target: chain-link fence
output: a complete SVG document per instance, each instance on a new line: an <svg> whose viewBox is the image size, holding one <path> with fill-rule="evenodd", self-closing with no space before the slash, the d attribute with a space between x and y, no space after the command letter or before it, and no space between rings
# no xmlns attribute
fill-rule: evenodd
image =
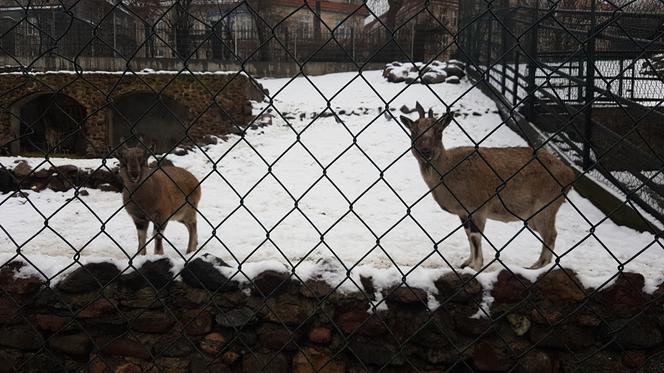
<svg viewBox="0 0 664 373"><path fill-rule="evenodd" d="M656 369L662 358L664 260L659 235L663 219L661 106L664 99L664 4L659 1L221 1L58 1L0 1L0 50L5 68L0 75L0 170L0 360L8 371L451 371L548 371ZM211 71L211 67L232 65L233 71ZM388 63L383 70L372 70L374 63Z"/></svg>

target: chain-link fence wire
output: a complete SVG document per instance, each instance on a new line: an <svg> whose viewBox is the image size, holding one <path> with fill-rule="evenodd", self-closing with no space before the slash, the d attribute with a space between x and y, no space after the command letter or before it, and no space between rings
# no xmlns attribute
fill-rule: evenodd
<svg viewBox="0 0 664 373"><path fill-rule="evenodd" d="M122 117L122 111L115 108L111 92L95 87L108 101L94 112L82 114L75 112L59 99L69 86L50 87L42 82L39 74L30 74L30 68L42 59L53 58L65 61L75 67L75 77L69 84L77 80L84 81L94 87L94 82L86 78L86 73L79 63L80 58L86 56L99 57L105 55L99 50L106 50L105 54L126 60L126 69L121 73L142 81L146 89L157 97L139 119L121 118L124 122L133 123L127 137L110 149L94 149L98 154L107 153L97 170L112 172L110 161L127 145L140 147L152 159L159 160L161 154L153 153L149 143L142 138L135 124L155 108L170 110L172 106L165 104L164 89L183 75L196 80L211 98L207 108L220 111L230 120L239 136L230 138L232 144L227 152L216 158L207 155L206 150L191 134L201 117L183 119L175 112L169 112L177 120L183 134L179 141L163 151L164 155L170 153L183 144L187 144L206 156L210 166L209 173L199 181L199 185L209 178L217 177L228 185L240 202L227 218L239 211L246 213L265 233L265 242L275 247L280 257L291 270L290 277L279 285L285 286L288 280L295 280L307 286L306 279L300 278L296 270L307 258L290 258L286 250L270 237L270 233L290 214L299 213L322 239L312 250L323 247L336 262L335 270L348 274L344 282L334 285L334 291L347 282L351 283L370 306L376 318L388 331L388 339L398 347L392 361L406 355L400 355L417 336L418 332L426 328L433 328L448 340L450 349L459 359L448 367L449 371L461 368L472 369L463 355L477 344L485 333L468 342L460 343L435 316L437 312L446 312L449 300L441 302L435 311L424 299L420 301L430 315L412 336L404 339L393 332L378 311L386 300L376 300L350 275L371 252L380 251L389 259L391 266L400 272L401 284L384 295L404 287L417 296L407 281L409 275L428 258L422 258L411 270L405 271L381 244L381 240L395 227L383 232L375 232L352 207L359 198L349 198L326 171L343 153L327 165L316 161L322 172L320 177L309 189L313 189L318 182L325 181L334 186L349 206L348 211L326 230L317 226L298 205L301 197L293 194L272 170L274 163L262 156L260 150L245 137L250 127L237 118L215 99L224 93L226 86L214 91L207 88L196 73L188 67L188 62L210 53L206 51L209 45L217 45L223 51L222 56L241 68L229 80L242 76L255 79L244 66L255 60L289 61L297 65L298 76L307 80L328 103L326 110L354 138L352 143L344 152L358 149L379 172L381 177L362 193L370 193L374 184L383 183L399 198L397 191L383 176L387 168L380 168L359 145L355 134L330 104L332 97L326 96L304 72L307 62L327 59L324 54L333 49L334 61L347 61L357 68L357 78L372 86L361 73L368 62L386 60L400 60L416 66L412 44L403 44L404 34L412 41L415 28L411 24L417 20L426 20L427 25L445 36L433 43L437 48L435 53L427 57L428 62L417 67L420 79L433 60L439 57L454 54L465 62L469 71L476 77L472 84L472 90L488 86L490 91L506 109L505 119L492 133L513 121L520 123L521 110L534 127L547 126L539 121L547 115L554 117L554 124L539 130L541 142L530 144L537 149L546 147L558 150L558 154L580 168L577 179L586 175L592 176L624 193L628 197L625 203L638 211L644 210L659 218L661 194L658 181L661 176L662 162L657 150L659 145L651 143L652 136L641 133L641 126L649 115L660 115L662 74L653 59L662 41L661 26L647 26L629 21L640 17L637 13L630 14L628 8L633 2L617 3L605 2L614 8L599 10L597 2L592 2L594 9L562 9L561 2L535 2L516 4L506 1L478 1L459 2L459 25L453 27L437 13L438 1L418 2L393 24L364 4L358 4L346 19L358 14L374 16L374 27L384 32L383 36L370 39L362 50L362 58L353 47L349 49L344 30L344 37L336 36L344 24L329 25L322 19L313 2L304 2L284 15L264 14L261 1L243 1L232 3L223 16L211 23L201 19L186 6L191 3L186 1L159 3L159 7L146 13L141 6L150 6L145 4L130 4L126 2L104 3L102 14L93 22L75 11L85 2L77 1L59 1L54 5L15 2L19 17L3 30L2 39L22 28L33 30L25 36L39 35L38 53L25 59L26 53L18 53L23 48L30 48L31 54L35 49L19 39L2 47L2 52L11 59L25 78L25 85L35 84L43 86L49 101L43 113L56 112L55 118L71 124L58 134L47 135L42 116L29 123L22 123L24 130L10 142L26 143L29 150L44 159L34 169L57 166L50 160L55 154L72 152L80 141L88 144L85 128L86 122L96 114L110 109ZM121 214L128 203L119 203L116 212L106 219L98 216L80 195L81 180L67 180L74 188L74 197L49 214L43 213L26 197L26 204L44 219L44 225L31 239L48 231L60 237L72 252L72 262L58 271L55 276L46 274L21 250L30 240L23 243L13 240L11 232L0 226L17 253L4 266L17 259L32 267L44 277L47 285L59 275L77 268L83 268L96 282L100 290L97 297L88 301L82 308L63 310L67 315L67 323L49 336L34 357L51 354L49 342L72 326L79 328L92 341L96 349L100 350L122 337L137 337L132 331L131 325L142 313L129 314L110 301L118 317L130 327L115 339L99 340L88 332L77 316L85 308L106 299L109 284L124 274L132 272L148 284L156 295L163 292L170 284L166 283L157 286L137 268L138 251L120 244L105 227L114 216ZM478 149L486 139L475 141L456 120L452 119L452 125L457 126L476 148L450 170L432 169L440 181L412 205L400 198L406 212L399 220L412 219L432 243L430 256L438 257L455 273L459 274L458 269L439 249L447 237L438 240L425 229L410 212L412 207L432 194L431 190L442 187L449 191L452 197L466 212L455 231L465 230L480 234L490 254L488 259L478 273L495 264L514 274L499 254L510 244L494 245L482 231L476 232L473 214L478 212L493 199L502 197L500 192L524 169L533 164L547 167L537 152L512 175L501 175ZM50 219L74 202L84 205L102 227L98 234L113 242L114 247L109 249L121 251L127 257L127 266L111 279L97 279L80 260L95 237L81 247L71 244L48 223ZM222 286L209 290L210 300L200 309L210 309L221 313L225 311L211 298L233 282L240 279L253 285L253 278L243 270L243 265L252 261L252 256L262 248L262 243L245 257L238 257L216 232L225 224L226 219L217 222L207 219L191 199L192 190L185 190L166 172L161 172L159 165L151 170L151 174L159 173L170 179L182 195L187 197L181 207L194 209L201 224L209 225L213 233L209 240L200 242L194 254L190 258L165 236L159 235L148 238L145 247L151 246L156 238L163 239L185 263L202 255L210 240L220 244L238 265ZM445 181L447 177L472 157L479 158L500 182L491 198L472 208L463 206L463 199L455 195ZM376 243L355 263L346 263L335 252L335 248L326 242L325 235L341 221L344 216L354 216L376 239ZM267 169L266 174L244 193L236 189L218 167L221 161L234 147L240 145L247 146L261 159ZM266 178L274 179L293 202L293 208L273 226L265 225L244 202L250 193ZM139 57L139 50L155 48L156 44L169 51L183 65L160 90L152 88L144 76L131 68L133 60ZM303 13L320 22L320 41L308 42L313 46L297 50L284 26L292 18ZM592 222L585 218L571 200L567 200L591 228L585 239L593 239L600 243L616 262L618 271L603 284L590 291L581 289L589 299L621 274L625 266L642 252L653 246L662 248L657 239L626 261L613 256L609 248L602 243L602 238L595 233L595 228L603 222ZM118 48L117 30L109 34L109 26L115 27L119 11L124 16L136 19L138 24L145 25L146 35L132 46L122 42L123 48ZM221 32L235 10L241 10L254 23L252 42L244 43ZM334 319L324 306L332 295L317 300L317 312L323 315L343 339L343 345L333 358L343 353L354 355L363 368L370 369L353 351L350 342L357 332L345 333L334 323ZM619 174L602 160L612 160L617 148L622 159L632 151L641 156L630 156L642 162L644 156L651 158L654 166L642 167L638 164L629 166L629 175ZM621 113L630 121L627 130L613 129L593 118L594 109L609 107ZM600 315L584 303L559 320L548 324L550 332L538 341L533 341L532 350L557 328L581 310L591 312L602 320ZM394 99L388 100L372 87L383 104L383 109L372 118L368 118L365 129L383 115L399 122L389 107ZM268 93L267 104L255 118L265 114L269 111L288 124L290 120L273 102L276 93ZM292 146L301 146L315 159L315 155L299 137L325 114L318 112L301 132L291 126L296 139ZM167 302L157 296L154 303L164 309L180 328L185 329L196 317L181 320L171 311ZM242 327L236 327L234 336L227 345L239 344L246 353L255 354L253 347L242 339ZM552 200L530 216L519 218L525 223L521 231L529 232L543 244L547 245L528 222L535 215L549 206ZM425 84L438 99L443 112L450 112L460 97L451 102L442 98L432 85ZM294 336L297 329L305 327L306 321L295 328L278 319L278 325L294 333L288 342L300 349L304 347ZM554 264L549 271L562 268L560 261L575 249L576 245L554 253ZM192 29L194 23L203 23L207 32L192 32L196 37L176 35L181 28ZM493 330L504 343L504 347L517 360L529 352L516 352L500 331ZM526 304L545 319L544 313L529 295L521 303L514 305L513 310ZM272 294L259 294L265 301L253 312L271 311L268 297ZM202 356L207 356L198 345L183 335L183 340ZM46 9L54 21L50 24L34 14ZM598 132L604 139L609 132L608 144L599 146L592 136ZM163 24L168 22L174 30L171 37L164 37ZM149 351L151 360L163 356L165 349ZM3 291L3 297L12 300L19 308L21 303L8 292ZM655 24L661 25L662 13L650 14ZM560 180L555 180L563 196L563 190L570 185ZM417 363L406 358L405 365L419 371ZM492 318L480 303L475 303L484 317ZM222 352L209 360L209 366L220 360ZM580 366L593 355L578 357ZM20 121L24 120L7 108L2 108ZM59 293L54 291L52 296L66 304ZM76 28L79 23L89 25L89 30ZM37 330L33 320L25 318L25 322ZM635 116L633 107L641 108L643 113ZM31 363L29 359L16 369L23 369ZM405 149L401 157L407 157L413 149ZM66 41L72 37L80 38L78 42ZM532 285L523 284L530 294ZM551 35L562 40L546 40ZM456 293L462 293L466 290L462 285ZM264 362L265 370L270 365L270 360ZM555 179L554 173L547 169L547 173ZM126 191L131 202L132 191ZM175 277L186 275L182 270ZM2 199L6 202L11 197L7 195ZM62 22L59 17L63 17L70 22ZM539 30L554 29L554 33ZM596 352L608 346L598 346ZM274 360L280 351L271 355ZM169 219L176 216L173 210ZM200 280L202 289L205 284ZM349 82L339 92L348 86Z"/></svg>

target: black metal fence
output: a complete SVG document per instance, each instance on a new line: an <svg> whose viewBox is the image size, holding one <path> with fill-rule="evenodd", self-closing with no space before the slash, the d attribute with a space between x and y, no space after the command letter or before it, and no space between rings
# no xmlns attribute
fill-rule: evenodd
<svg viewBox="0 0 664 373"><path fill-rule="evenodd" d="M664 17L661 4L654 2L647 8L633 9L634 3L629 1L621 5L599 2L589 2L592 6L585 9L566 9L534 2L530 5L511 7L503 0L487 11L483 2L469 1L462 8L467 27L460 32L464 53L477 64L476 73L488 82L507 110L518 109L532 127L540 132L540 138L555 144L562 153L601 183L630 197L636 204L659 220L663 219L661 189L656 175L660 170L662 149L655 137L657 123L664 119L661 106L663 89L662 71L657 62L664 48L661 27Z"/></svg>
<svg viewBox="0 0 664 373"><path fill-rule="evenodd" d="M606 288L625 275L626 267L649 254L647 279L654 281L663 266L659 227L664 222L662 104L664 100L664 28L664 12L655 1L651 12L632 12L629 1L617 4L592 0L571 10L560 2L460 0L457 25L451 29L437 1L406 2L390 24L362 3L356 8L377 18L366 42L357 48L355 32L336 37L339 26L322 24L321 40L300 42L261 15L260 2L239 2L255 20L266 22L246 44L211 27L184 49L172 45L181 37L161 38L155 21L130 10L124 2L109 2L101 20L119 9L138 24L151 24L148 34L183 64L156 88L130 64L149 43L125 44L122 51L94 22L91 30L58 24L60 32L46 49L18 56L22 43L1 44L2 52L17 62L13 72L0 75L0 81L19 74L25 81L0 93L0 99L22 88L40 86L52 101L45 106L68 118L66 126L48 126L41 116L31 121L11 103L0 109L0 149L36 136L46 137L29 152L0 158L3 185L11 185L0 197L0 253L7 259L0 266L0 305L13 311L0 313L2 356L10 370L35 371L35 363L63 353L54 370L93 370L99 360L122 371L110 355L131 356L125 363L140 371L140 361L205 357L201 371L271 371L284 353L294 354L322 343L316 336L303 342L299 335L323 319L332 335L326 362L304 357L305 371L331 371L335 360L346 359L360 371L541 371L543 366L563 371L560 365L523 365L530 352L553 348L570 371L586 369L595 357L608 353L607 362L634 352L644 360L661 358L663 320L649 316L652 308L661 316L662 291L632 304L632 291L642 295L643 282L610 294L625 301L618 321L604 309ZM192 79L208 100L199 114L184 118L171 111L181 137L166 154L192 151L200 156L199 180L193 184L164 160L148 167L148 159L162 160L136 128L154 107L175 111L164 90L182 76ZM198 55L232 59L241 69L230 74L229 82L242 75L256 86L261 84L244 66L257 56L295 63L298 73L255 105L247 123L244 102L231 109L224 100L231 82L212 90L186 64ZM137 78L156 100L137 118L128 136L96 159L80 161L92 173L75 177L54 160L72 142L91 142L90 129L104 126L105 110L123 111L115 107L114 93L128 75ZM111 87L99 87L82 71L65 72L60 86L45 83L44 75L29 70L36 60L57 56L75 63L92 45L100 45L128 63ZM543 293L540 279L531 284L506 256L522 233L543 250L535 266L544 277L555 272L569 293ZM304 72L309 61L348 61L358 68L353 78L338 77L340 89L329 92ZM289 188L277 170L293 148L303 149L317 175L310 184ZM585 242L596 240L609 259L602 278L585 287L566 267L596 266L600 258L570 259ZM325 102L314 111L284 112L278 103L296 79L305 80ZM434 303L412 281L432 257L439 268L453 277L455 287L441 292ZM380 230L359 208L362 198L375 192L379 185L400 209ZM226 197L237 202L220 218L208 216L198 204L201 184L215 181L228 186ZM339 185L334 166L349 152L357 152L373 173L352 182L360 191L352 195ZM307 215L305 196L324 183L335 191L334 215L325 227ZM273 238L291 215L297 215L316 237L312 246L294 256L289 243ZM629 251L615 254L600 230L627 207L645 233L610 225L624 234ZM220 233L239 212L257 231L227 233L262 236L243 256ZM348 260L330 237L348 216L357 222L348 235L367 233L371 238ZM55 216L73 220L82 212L93 216L84 229L99 224L99 231L73 244L54 224ZM378 97L380 108L366 108L359 97L350 112L336 108L333 101L356 82ZM84 184L108 188L107 184L118 183L124 194L103 195L102 203L115 203L110 216L100 216L82 192ZM166 245L176 265L162 272L156 260L143 265L134 244L134 227L139 245ZM481 92L494 100L503 119L472 124L471 119L487 114L463 107L465 99ZM599 204L608 195L614 202L600 219L590 221L569 193L581 192L589 180L594 188L583 195ZM240 160L231 150L243 146L261 172L257 180L242 180L249 188L234 187L246 170L229 175L227 166ZM331 131L341 128L343 138L325 137L320 143L339 142L338 154L322 154L307 139L310 129L325 120ZM402 158L423 173L427 190L418 196L415 185L396 185L391 174ZM366 62L398 60L392 67L401 81L389 87L367 79ZM208 110L216 110L232 129L215 140L196 135ZM401 262L385 243L407 223L424 239L396 248L413 256ZM269 116L293 136L283 149L267 149L271 133L254 140ZM485 149L485 144L508 126L527 141L531 148ZM90 99L92 113L75 109L62 95L75 95L74 81L83 83L104 99ZM439 216L456 214L453 225L432 233L414 210L425 204ZM246 270L269 249L286 270L255 278ZM105 264L83 265L100 236L122 268L109 269ZM304 262L342 279L322 290L299 275ZM576 219L557 235L580 235L556 247L556 213L562 200ZM485 228L486 218L512 222L514 236L498 244ZM461 270L449 242L457 231L467 237L471 257ZM258 343L253 322L260 317L287 336ZM393 273L389 285L378 289L358 271L367 266ZM26 181L48 167L64 182L26 190ZM153 195L169 184L176 208L157 216ZM488 284L500 270L509 277L497 276L518 290L484 294L477 280ZM386 141L364 141L382 118L399 131ZM421 109L407 89L422 87L438 99L431 111ZM257 207L246 201L267 182L278 185L271 201ZM288 209L269 224L260 220L252 209L276 209L280 198L288 201ZM621 334L636 323L656 335L644 345ZM298 281L316 300L301 308L289 284ZM64 250L34 252L32 242L47 234ZM188 240L163 232L170 219L186 223ZM439 137L452 130L467 147L444 150ZM81 18L72 9L89 3L61 1L55 7L68 18ZM386 162L375 152L406 138L403 148ZM57 48L62 36L77 33L85 48ZM145 321L159 310L178 327L172 330ZM30 21L32 4L19 4L14 25ZM405 115L416 113L418 121L400 118L394 105L403 95L413 102L400 109ZM310 0L280 18L284 21L297 11L319 18ZM602 335L578 343L573 336L601 325ZM342 300L333 292L352 282L356 293ZM135 225L111 226L127 209ZM424 77L443 65L441 83L432 84ZM34 234L16 239L15 227L34 226ZM384 306L400 310L397 318L381 319ZM154 331L176 334L173 340L155 342ZM114 315L92 323L89 315L104 311ZM485 337L500 345L501 358L483 341ZM14 38L16 28L10 23L0 36ZM108 183L91 183L101 173L111 174ZM215 314L214 326L206 325L200 314ZM197 242L190 237L198 229L210 234ZM31 317L47 309L59 319ZM374 219L390 210L385 206L374 206ZM61 346L89 340L84 350ZM470 126L481 127L481 138L469 136ZM230 264L206 256L207 250L224 257ZM45 187L56 191L45 198L36 197ZM321 250L327 254L313 263L309 256ZM50 33L35 22L36 36ZM217 141L231 144L224 152L215 147ZM155 236L147 239L147 225L154 224ZM169 368L196 371L191 364ZM462 61L435 62L453 55ZM417 36L433 33L420 46ZM165 12L187 1L168 3ZM382 261L369 261L374 253L383 255ZM251 295L237 290L241 280ZM196 303L196 312L179 313ZM361 315L350 312L361 303ZM133 351L144 344L147 353ZM490 306L494 297L502 307ZM120 170L112 168L117 157Z"/></svg>

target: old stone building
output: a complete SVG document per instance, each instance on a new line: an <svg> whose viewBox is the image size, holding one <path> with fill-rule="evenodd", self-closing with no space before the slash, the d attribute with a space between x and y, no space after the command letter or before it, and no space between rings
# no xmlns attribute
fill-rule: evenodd
<svg viewBox="0 0 664 373"><path fill-rule="evenodd" d="M0 74L0 91L5 92L0 99L0 148L11 154L43 154L48 151L66 155L91 156L104 154L110 145L116 145L122 137L141 135L147 142L155 144L160 152L172 150L177 145L201 141L208 135L224 135L246 125L251 119L250 99L261 100L264 94L243 74L197 74L141 73L129 75L109 73L46 73L20 74Z"/></svg>

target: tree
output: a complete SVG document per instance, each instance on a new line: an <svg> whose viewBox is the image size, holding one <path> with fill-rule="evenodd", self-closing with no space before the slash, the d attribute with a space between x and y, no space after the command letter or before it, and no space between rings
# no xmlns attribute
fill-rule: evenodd
<svg viewBox="0 0 664 373"><path fill-rule="evenodd" d="M173 21L172 27L175 33L175 37L176 51L181 59L186 59L192 54L193 50L192 36L191 34L193 26L193 18L191 15L191 11L193 0L180 0L176 2L174 9Z"/></svg>
<svg viewBox="0 0 664 373"><path fill-rule="evenodd" d="M270 45L265 43L270 39L272 32L271 20L273 12L273 0L246 0L248 13L252 16L256 33L258 38L259 44L261 46L258 53L261 60L267 61L271 60L272 54Z"/></svg>

